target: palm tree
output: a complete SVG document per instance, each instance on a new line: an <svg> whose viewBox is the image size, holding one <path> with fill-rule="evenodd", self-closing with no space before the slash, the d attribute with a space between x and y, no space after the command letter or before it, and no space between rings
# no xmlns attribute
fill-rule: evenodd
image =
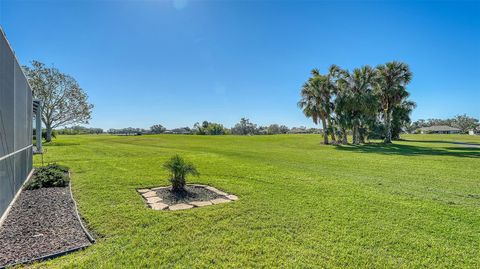
<svg viewBox="0 0 480 269"><path fill-rule="evenodd" d="M416 106L416 103L412 101L404 99L398 106L397 106L393 109L392 116L392 121L391 125L392 131L392 139L399 139L402 128L408 126L411 122L410 115L413 110Z"/></svg>
<svg viewBox="0 0 480 269"><path fill-rule="evenodd" d="M351 74L345 70L340 70L338 77L338 89L337 97L338 101L336 103L338 107L337 113L350 121L353 135L353 144L359 144L364 141L364 136L360 131L365 124L366 118L375 115L374 109L375 107L373 95L372 83L375 73L373 69L369 66L365 66L361 68L355 68Z"/></svg>
<svg viewBox="0 0 480 269"><path fill-rule="evenodd" d="M327 122L329 126L329 131L332 137L332 141L336 141L335 135L336 131L336 127L338 118L336 116L334 112L336 112L335 105L336 96L340 90L337 83L339 77L341 73L341 68L334 64L329 67L329 71L325 76L325 86L323 92L325 96L326 102L328 105L327 118ZM347 136L341 136L344 137L343 143L346 144L345 140Z"/></svg>
<svg viewBox="0 0 480 269"><path fill-rule="evenodd" d="M376 71L375 86L375 90L380 100L382 109L382 115L384 120L385 130L385 136L384 143L391 143L392 139L392 127L391 129L392 113L394 108L402 103L402 101L408 97L408 93L405 86L411 81L412 74L407 64L393 61L382 65L377 66Z"/></svg>
<svg viewBox="0 0 480 269"><path fill-rule="evenodd" d="M334 87L333 78L330 73L326 75L321 75L318 69L313 69L311 72L312 77L308 80L311 82L311 86L315 88L314 92L315 91L318 97L317 101L320 108L321 116L323 118L322 123L324 131L327 135L330 134L332 142L336 142L335 131L334 126L332 118L332 113L334 109L332 101L333 95L335 91Z"/></svg>
<svg viewBox="0 0 480 269"><path fill-rule="evenodd" d="M190 174L196 176L200 175L199 174L195 166L191 163L186 162L183 158L178 155L174 155L162 165L169 173L170 171L171 176L170 180L172 184L172 191L176 192L180 192L185 191L186 180L186 176Z"/></svg>
<svg viewBox="0 0 480 269"><path fill-rule="evenodd" d="M348 134L347 130L351 127L350 124L351 121L341 105L341 97L337 96L336 103L335 108L335 116L334 121L337 127L339 140L341 139L341 143L344 144L348 144Z"/></svg>
<svg viewBox="0 0 480 269"><path fill-rule="evenodd" d="M338 80L337 87L336 87L334 107L335 111L335 122L339 131L339 136L342 144L348 144L347 135L348 135L347 130L352 128L351 123L352 121L348 109L349 95L348 88L343 86L341 80Z"/></svg>
<svg viewBox="0 0 480 269"><path fill-rule="evenodd" d="M328 138L328 134L325 130L326 124L325 112L323 108L323 103L319 89L318 84L318 80L314 80L311 78L302 86L301 93L301 99L298 103L298 107L302 109L305 116L310 117L315 124L318 124L320 120L324 128L323 137L324 135L324 144L329 144Z"/></svg>

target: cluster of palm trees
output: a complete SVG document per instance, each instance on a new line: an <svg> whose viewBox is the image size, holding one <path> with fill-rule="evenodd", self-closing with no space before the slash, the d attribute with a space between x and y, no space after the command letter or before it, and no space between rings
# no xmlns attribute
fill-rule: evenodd
<svg viewBox="0 0 480 269"><path fill-rule="evenodd" d="M322 124L324 131L324 143L329 145L329 135L332 142L347 144L347 135L352 134L354 144L364 143L366 138L383 138L385 143L391 143L392 138L398 138L401 131L402 125L410 122L409 114L415 106L414 102L408 100L409 94L405 86L411 81L412 74L407 64L393 61L376 67L365 66L357 68L350 72L335 65L331 66L327 74L321 74L318 69L312 70L311 76L301 89L301 100L297 103L306 116L311 118L315 124Z"/></svg>

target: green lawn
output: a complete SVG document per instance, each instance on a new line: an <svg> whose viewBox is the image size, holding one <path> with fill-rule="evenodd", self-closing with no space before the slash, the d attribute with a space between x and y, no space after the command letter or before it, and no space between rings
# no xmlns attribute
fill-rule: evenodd
<svg viewBox="0 0 480 269"><path fill-rule="evenodd" d="M198 136L164 135L128 137L101 135L84 136L61 136L45 148L47 152L44 157L46 162L56 162L72 167L73 191L81 212L97 239L97 243L85 250L43 263L36 266L83 268L212 267L230 268L251 267L295 267L299 268L320 267L434 267L480 268L480 148L471 148L450 142L459 141L480 144L480 137L461 135L413 135L402 137L410 141L396 142L392 145L374 144L359 146L327 146L318 144L323 139L318 135L242 136ZM198 165L201 176L190 181L208 184L241 197L237 202L178 212L154 211L146 207L136 188L168 185L167 174L160 165L175 152Z"/></svg>

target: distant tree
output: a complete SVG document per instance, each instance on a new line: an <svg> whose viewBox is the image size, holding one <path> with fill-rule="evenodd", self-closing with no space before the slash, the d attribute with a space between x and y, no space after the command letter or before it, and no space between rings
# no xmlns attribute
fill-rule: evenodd
<svg viewBox="0 0 480 269"><path fill-rule="evenodd" d="M91 119L91 113L94 105L88 103L87 95L74 78L61 72L57 68L51 67L46 67L43 63L36 61L31 61L31 67L24 66L25 73L32 88L34 97L42 101L42 120L46 128L46 141L49 142L52 138L52 130L57 127L71 124L86 123Z"/></svg>
<svg viewBox="0 0 480 269"><path fill-rule="evenodd" d="M105 131L101 128L89 128L89 133L94 134L101 134Z"/></svg>
<svg viewBox="0 0 480 269"><path fill-rule="evenodd" d="M410 129L415 130L419 129L418 128L434 126L435 125L441 125L452 126L453 124L453 120L451 119L426 119L428 120L422 119L416 120L418 121L413 122L410 128Z"/></svg>
<svg viewBox="0 0 480 269"><path fill-rule="evenodd" d="M426 127L438 125L444 125L451 126L453 125L453 121L450 119L443 119L429 118L431 119L427 119L426 123L427 125Z"/></svg>
<svg viewBox="0 0 480 269"><path fill-rule="evenodd" d="M126 135L141 135L147 133L147 130L146 130L142 128L138 128L128 127L129 128L114 129L110 129L107 131L109 134Z"/></svg>
<svg viewBox="0 0 480 269"><path fill-rule="evenodd" d="M288 133L290 129L286 126L285 125L271 124L266 129L266 133L270 135L273 134L284 134Z"/></svg>
<svg viewBox="0 0 480 269"><path fill-rule="evenodd" d="M196 122L193 127L194 133L197 135L203 135L207 134L205 132L205 128L198 122Z"/></svg>
<svg viewBox="0 0 480 269"><path fill-rule="evenodd" d="M209 123L208 127L207 128L206 133L209 135L223 135L227 133L227 129L221 124L215 123Z"/></svg>
<svg viewBox="0 0 480 269"><path fill-rule="evenodd" d="M407 64L393 61L376 67L377 75L375 81L375 88L381 104L385 128L385 136L384 143L392 143L392 115L394 108L400 105L409 95L408 91L406 90L406 86L411 80L412 74Z"/></svg>
<svg viewBox="0 0 480 269"><path fill-rule="evenodd" d="M204 129L208 128L209 122L207 121L203 121L202 124L202 128L206 128Z"/></svg>
<svg viewBox="0 0 480 269"><path fill-rule="evenodd" d="M468 133L469 130L473 130L477 128L479 125L479 120L475 118L467 116L466 114L462 115L457 115L453 120L453 127L455 127L461 129L462 133Z"/></svg>
<svg viewBox="0 0 480 269"><path fill-rule="evenodd" d="M271 124L271 125L267 127L267 134L271 135L275 134L279 134L281 133L280 126L277 124Z"/></svg>
<svg viewBox="0 0 480 269"><path fill-rule="evenodd" d="M200 135L223 135L228 133L228 131L222 124L205 121L204 120L201 124L197 122L194 126L194 130L195 134Z"/></svg>
<svg viewBox="0 0 480 269"><path fill-rule="evenodd" d="M259 126L257 129L256 127L255 134L260 135L267 135L268 133L268 127L266 126Z"/></svg>
<svg viewBox="0 0 480 269"><path fill-rule="evenodd" d="M257 125L250 122L249 119L245 118L241 118L240 122L235 125L231 130L232 135L233 134L240 135L252 135L256 134Z"/></svg>
<svg viewBox="0 0 480 269"><path fill-rule="evenodd" d="M150 127L150 129L151 133L158 134L164 133L166 130L166 128L160 124L156 124Z"/></svg>
<svg viewBox="0 0 480 269"><path fill-rule="evenodd" d="M286 134L290 131L289 127L288 127L284 125L280 125L279 128L280 134Z"/></svg>

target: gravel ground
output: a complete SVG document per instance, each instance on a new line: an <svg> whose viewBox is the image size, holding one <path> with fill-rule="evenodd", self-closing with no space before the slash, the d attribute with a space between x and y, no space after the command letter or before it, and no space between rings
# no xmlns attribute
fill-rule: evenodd
<svg viewBox="0 0 480 269"><path fill-rule="evenodd" d="M222 198L225 197L202 187L194 186L190 186L186 185L185 188L186 192L178 193L172 192L170 188L160 189L156 191L158 196L163 199L162 203L163 202L170 205L180 203L188 203L194 201L207 201L218 198Z"/></svg>
<svg viewBox="0 0 480 269"><path fill-rule="evenodd" d="M74 248L88 246L91 244L81 227L80 223L76 216L73 200L72 201L68 187L62 188L45 188L33 190L24 190L18 198L4 223L0 228L0 267L10 264L37 258Z"/></svg>

